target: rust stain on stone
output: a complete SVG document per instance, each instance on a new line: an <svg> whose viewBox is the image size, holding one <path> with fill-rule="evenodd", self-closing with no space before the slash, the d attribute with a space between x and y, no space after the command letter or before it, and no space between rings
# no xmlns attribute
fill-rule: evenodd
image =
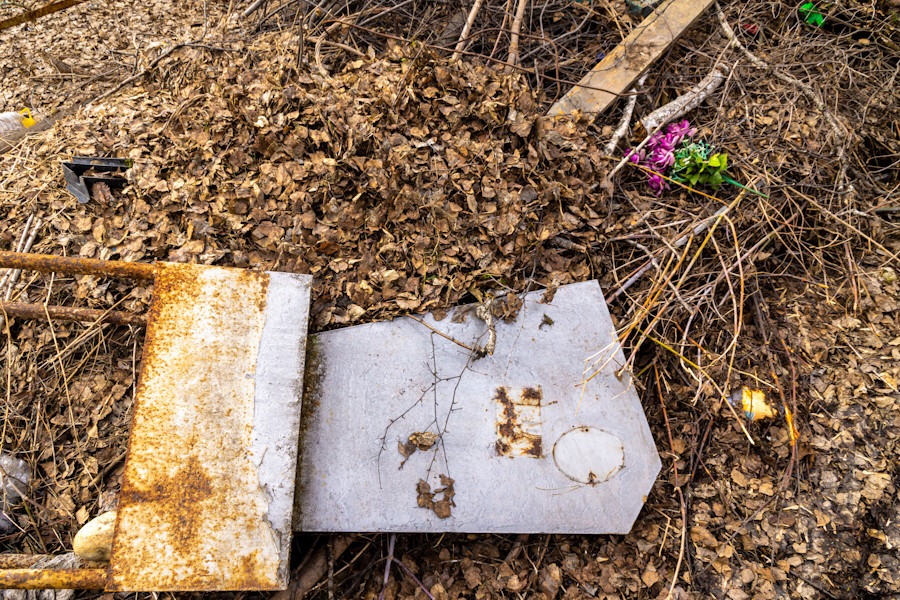
<svg viewBox="0 0 900 600"><path fill-rule="evenodd" d="M493 399L498 405L498 417L496 423L498 438L494 445L498 455L511 457L520 456L539 458L543 457L542 438L539 432L540 422L540 412L543 395L540 386L523 388L517 396L508 387L502 386L496 389Z"/></svg>

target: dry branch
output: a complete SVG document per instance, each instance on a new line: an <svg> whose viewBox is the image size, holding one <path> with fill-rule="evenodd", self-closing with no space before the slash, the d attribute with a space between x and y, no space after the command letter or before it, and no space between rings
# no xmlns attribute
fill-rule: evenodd
<svg viewBox="0 0 900 600"><path fill-rule="evenodd" d="M61 1L49 4L41 8L0 21L0 31L25 23L39 19L45 16L72 7L87 0L61 0Z"/></svg>
<svg viewBox="0 0 900 600"><path fill-rule="evenodd" d="M465 47L469 33L484 0L475 0L475 1L462 30L458 41L454 49L454 52L451 58L455 61L459 58L461 52Z"/></svg>
<svg viewBox="0 0 900 600"><path fill-rule="evenodd" d="M702 80L688 92L652 112L641 120L641 125L648 131L652 131L665 124L678 118L694 109L709 96L725 81L727 70L716 67Z"/></svg>
<svg viewBox="0 0 900 600"><path fill-rule="evenodd" d="M511 27L511 37L508 64L511 67L517 67L519 60L519 41L522 21L524 16L525 9L527 5L527 0L518 0L517 9Z"/></svg>
<svg viewBox="0 0 900 600"><path fill-rule="evenodd" d="M646 73L640 77L637 83L631 90L631 94L626 105L619 125L605 148L605 152L608 156L613 154L619 142L626 134L629 128L631 120L637 99L637 90L644 85L648 75Z"/></svg>
<svg viewBox="0 0 900 600"><path fill-rule="evenodd" d="M328 573L328 554L326 546L322 544L310 557L302 566L302 571L292 573L292 580L287 590L280 591L272 596L270 600L293 600L301 598L306 594ZM332 560L335 560L341 556L357 537L355 534L336 536L333 542Z"/></svg>
<svg viewBox="0 0 900 600"><path fill-rule="evenodd" d="M241 17L246 18L255 12L264 4L266 0L256 0L242 12Z"/></svg>
<svg viewBox="0 0 900 600"><path fill-rule="evenodd" d="M848 187L845 182L849 161L845 151L846 139L848 135L844 127L831 112L819 95L812 87L796 78L780 70L773 67L755 55L740 42L728 22L718 2L716 6L718 19L722 30L731 43L741 50L754 66L772 75L782 81L799 89L823 115L834 133L836 140L836 155L841 164L841 169L838 175L838 186L841 191L852 192L854 188L851 183Z"/></svg>

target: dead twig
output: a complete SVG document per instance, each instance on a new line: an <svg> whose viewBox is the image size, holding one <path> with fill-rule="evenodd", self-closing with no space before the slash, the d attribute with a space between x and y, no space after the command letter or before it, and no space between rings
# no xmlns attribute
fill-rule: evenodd
<svg viewBox="0 0 900 600"><path fill-rule="evenodd" d="M527 0L518 0L516 12L511 27L511 37L508 64L511 68L518 66L519 60L519 39L523 17L527 4Z"/></svg>
<svg viewBox="0 0 900 600"><path fill-rule="evenodd" d="M475 0L460 35L454 50L451 60L455 61L459 59L460 53L464 48L468 40L469 33L476 18L484 0Z"/></svg>
<svg viewBox="0 0 900 600"><path fill-rule="evenodd" d="M677 463L677 455L674 449L674 443L668 418L665 402L660 383L658 370L655 363L653 364L656 385L670 446L673 464L674 482L674 486L679 496L682 519L682 527L679 553L676 564L673 576L666 598L671 598L673 591L678 579L682 562L684 557L687 529L687 511L683 493L681 487L682 483L679 478Z"/></svg>
<svg viewBox="0 0 900 600"><path fill-rule="evenodd" d="M379 595L378 600L383 600L390 575L390 568L393 562L419 586L430 600L435 600L433 596L421 581L411 571L402 561L396 559L394 555L394 551L396 540L396 533L392 533L389 541L388 556L386 561L382 592Z"/></svg>
<svg viewBox="0 0 900 600"><path fill-rule="evenodd" d="M635 86L631 89L629 98L624 109L622 117L620 122L612 137L605 147L605 154L612 155L621 139L627 134L637 99L637 90L643 87L648 75L646 73L640 77Z"/></svg>
<svg viewBox="0 0 900 600"><path fill-rule="evenodd" d="M9 301L16 284L22 272L19 268L10 273L3 296L3 301ZM43 223L42 219L37 219L29 236L22 248L21 252L26 253L30 252L36 238L38 232Z"/></svg>
<svg viewBox="0 0 900 600"><path fill-rule="evenodd" d="M317 585L320 579L327 575L329 562L327 547L323 545L311 555L307 561L292 574L288 589L278 592L272 596L270 600L295 600L301 598ZM356 534L334 536L332 543L332 554L333 560L337 560L356 539Z"/></svg>
<svg viewBox="0 0 900 600"><path fill-rule="evenodd" d="M726 80L727 70L716 66L708 75L689 91L663 106L658 108L641 120L641 125L648 131L657 129L691 111L707 98Z"/></svg>

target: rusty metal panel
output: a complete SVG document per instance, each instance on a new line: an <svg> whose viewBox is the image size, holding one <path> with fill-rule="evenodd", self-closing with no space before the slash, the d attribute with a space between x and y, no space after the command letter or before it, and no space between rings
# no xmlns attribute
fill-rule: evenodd
<svg viewBox="0 0 900 600"><path fill-rule="evenodd" d="M157 264L154 295L150 309L110 565L109 590L140 591L195 590L273 590L286 588L306 335L311 277L307 276L166 263Z"/></svg>
<svg viewBox="0 0 900 600"><path fill-rule="evenodd" d="M470 349L486 342L486 326L471 307L460 307L442 320L405 318L325 332L311 338L307 362L297 526L300 531L355 531L553 533L628 533L662 465L629 372L618 372L625 361L599 285L594 281L560 287L550 299L541 292L528 293L513 322L497 321L495 353L475 360Z"/></svg>

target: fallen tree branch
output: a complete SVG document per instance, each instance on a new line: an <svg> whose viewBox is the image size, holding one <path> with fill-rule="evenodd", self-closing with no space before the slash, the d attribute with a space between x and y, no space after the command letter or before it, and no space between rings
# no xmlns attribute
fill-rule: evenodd
<svg viewBox="0 0 900 600"><path fill-rule="evenodd" d="M527 4L527 0L518 0L517 9L511 27L511 37L508 63L509 67L513 68L517 66L519 61L519 40L522 22Z"/></svg>
<svg viewBox="0 0 900 600"><path fill-rule="evenodd" d="M709 96L725 81L728 72L716 67L708 75L689 91L670 102L658 108L641 120L641 125L648 131L652 131L665 124L678 118L694 109Z"/></svg>
<svg viewBox="0 0 900 600"><path fill-rule="evenodd" d="M52 3L35 10L31 11L0 21L0 31L25 23L36 20L53 13L64 10L86 1L87 0L60 0L62 1Z"/></svg>
<svg viewBox="0 0 900 600"><path fill-rule="evenodd" d="M459 57L461 52L464 48L470 31L476 17L484 0L475 0L467 19L461 32L453 53L451 60L456 61Z"/></svg>
<svg viewBox="0 0 900 600"><path fill-rule="evenodd" d="M648 75L646 72L639 79L634 87L630 91L631 94L627 102L619 125L605 148L606 155L612 155L621 139L625 136L629 128L631 120L637 99L637 90L644 85Z"/></svg>
<svg viewBox="0 0 900 600"><path fill-rule="evenodd" d="M245 9L241 14L241 18L246 18L255 12L264 4L266 0L255 0L252 4Z"/></svg>

